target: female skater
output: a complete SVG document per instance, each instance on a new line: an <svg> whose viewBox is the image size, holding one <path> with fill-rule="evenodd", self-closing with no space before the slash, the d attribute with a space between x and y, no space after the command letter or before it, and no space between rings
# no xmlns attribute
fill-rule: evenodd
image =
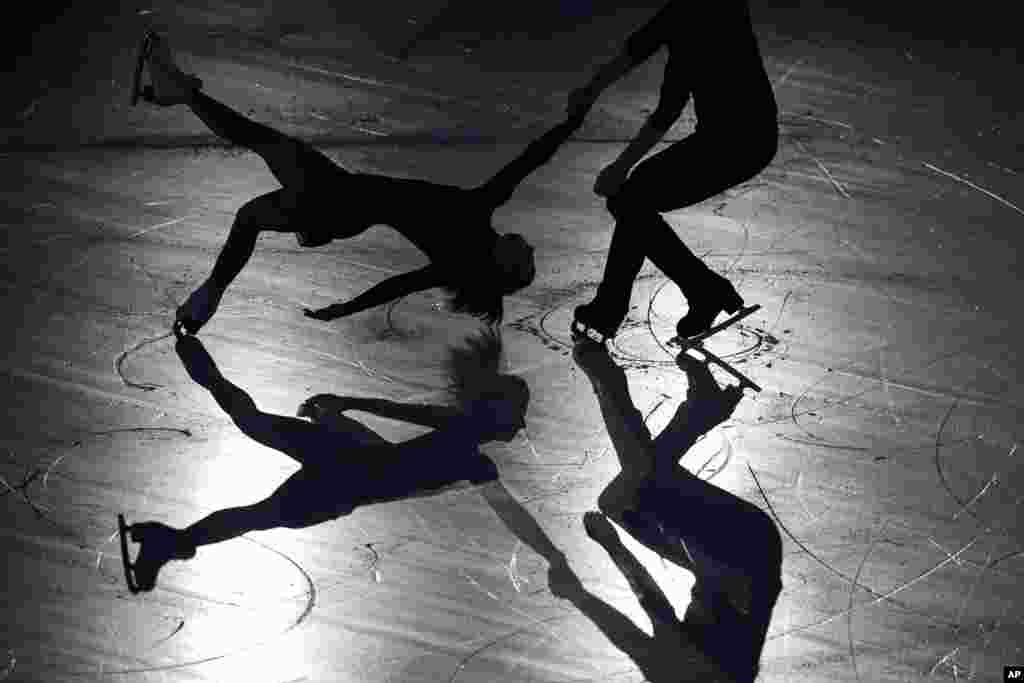
<svg viewBox="0 0 1024 683"><path fill-rule="evenodd" d="M653 55L662 45L669 49L657 107L619 157L599 173L593 189L606 200L615 223L602 281L592 302L577 307L573 327L578 332L594 331L603 338L612 337L627 314L633 282L646 256L682 290L690 310L677 322L677 335L685 339L707 331L722 310L733 314L744 302L729 281L712 271L682 243L660 213L696 204L753 177L770 163L777 150L777 107L752 27L746 0L719 0L695 3L671 0L647 23L629 37L619 55L597 71L592 81L569 96L570 119L584 114L604 89ZM697 119L696 131L634 167L674 124L692 95Z"/></svg>
<svg viewBox="0 0 1024 683"><path fill-rule="evenodd" d="M688 395L669 425L654 439L631 400L624 371L613 362L604 346L585 338L575 345L574 358L590 379L622 470L598 497L598 508L642 543L694 574L696 580L688 610L681 621L653 580L620 541L613 527L599 513L587 513L583 520L588 535L603 546L632 587L655 627L651 638L586 590L564 564L551 563L550 575L553 592L571 601L605 632L613 642L633 658L649 681L714 680L754 681L773 608L781 589L781 538L772 520L760 508L691 474L677 462L702 436L731 415L743 394L739 387L720 388L705 365L681 352L677 360L689 379Z"/></svg>
<svg viewBox="0 0 1024 683"><path fill-rule="evenodd" d="M430 258L430 265L389 279L350 302L305 313L322 321L349 314L422 290L441 286L450 294L452 310L466 312L494 323L501 319L503 297L530 284L535 276L534 250L520 234L499 235L491 225L492 212L510 198L519 183L536 168L546 163L582 121L583 112L548 131L483 185L470 190L424 181L348 172L307 144L248 119L203 93L200 79L182 72L175 64L165 40L149 33L146 62L153 86L143 96L159 106L186 105L216 134L261 155L282 188L249 201L238 211L225 244L208 279L177 309L176 320L194 335L214 314L225 291L251 256L260 231L294 232L301 247L315 247L358 235L375 224L386 224L397 230Z"/></svg>
<svg viewBox="0 0 1024 683"><path fill-rule="evenodd" d="M209 391L214 399L245 435L296 460L301 466L267 498L251 505L216 511L182 530L156 522L139 522L121 530L141 545L135 562L126 561L127 580L132 591L153 590L160 569L171 559L191 559L198 546L220 542L252 531L279 527L302 528L346 515L359 506L432 494L463 479L475 484L497 480L498 473L494 463L477 449L479 444L489 441L511 441L523 425L530 392L523 379L498 372L501 349L500 338L490 328L463 348L452 349L448 370L455 407L401 404L381 399L344 398L327 394L315 395L301 405L297 414L307 420L265 413L259 410L250 395L222 376L198 337L187 335L175 324L176 350L191 378ZM360 410L436 428L431 432L401 443L391 443L342 411ZM506 508L514 509L507 497L496 499Z"/></svg>

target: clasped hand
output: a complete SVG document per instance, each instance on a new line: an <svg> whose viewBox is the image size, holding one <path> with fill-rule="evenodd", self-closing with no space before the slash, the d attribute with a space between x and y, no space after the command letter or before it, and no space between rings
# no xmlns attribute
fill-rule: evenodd
<svg viewBox="0 0 1024 683"><path fill-rule="evenodd" d="M337 303L318 309L303 308L304 316L323 321L331 321L346 315L347 311L344 303Z"/></svg>

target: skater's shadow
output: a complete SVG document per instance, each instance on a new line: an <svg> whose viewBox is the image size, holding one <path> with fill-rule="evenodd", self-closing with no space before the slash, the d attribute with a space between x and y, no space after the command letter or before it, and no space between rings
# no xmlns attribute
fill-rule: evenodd
<svg viewBox="0 0 1024 683"><path fill-rule="evenodd" d="M604 347L587 341L576 344L573 357L591 381L622 470L600 495L597 503L601 511L654 551L692 572L696 580L689 607L681 621L650 575L620 541L613 527L599 513L588 513L584 519L588 534L602 545L628 580L655 627L650 638L626 617L584 589L576 577L557 568L552 573L552 589L570 600L636 662L649 681L712 680L723 672L732 680L754 681L759 669L759 659L774 605L781 590L781 538L771 518L758 507L689 473L677 462L701 436L730 417L743 396L740 387L720 388L705 364L681 352L677 363L690 380L687 395L668 426L653 439L629 395L625 373L612 361Z"/></svg>
<svg viewBox="0 0 1024 683"><path fill-rule="evenodd" d="M385 399L314 395L300 406L297 417L264 413L247 393L224 377L199 339L176 330L176 351L191 378L209 391L215 400L245 435L294 459L301 466L266 498L251 505L219 509L181 531L152 521L132 526L132 538L141 544L134 577L140 590L153 589L159 569L170 559L189 559L198 546L220 542L256 530L308 527L346 515L360 506L436 494L463 480L476 485L498 481L498 471L492 460L478 450L487 441L511 441L522 427L529 398L528 386L521 378L497 372L501 350L499 337L491 332L468 340L465 347L451 349L448 369L455 406L399 403ZM529 516L497 482L485 496L513 529L546 555L557 553L535 523L530 527ZM345 413L359 411L433 428L429 433L395 444Z"/></svg>

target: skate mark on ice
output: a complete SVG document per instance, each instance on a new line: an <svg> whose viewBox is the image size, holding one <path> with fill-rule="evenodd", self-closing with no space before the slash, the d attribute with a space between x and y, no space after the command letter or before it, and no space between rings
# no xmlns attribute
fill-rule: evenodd
<svg viewBox="0 0 1024 683"><path fill-rule="evenodd" d="M808 409L802 413L798 412L798 406L811 390L829 376L831 368L816 381L808 385L792 402L790 408L790 421L808 437L809 441L792 438L786 435L778 435L784 440L799 444L818 446L829 449L862 452L871 451L870 447L859 446L829 442L815 434L805 427L797 417L807 415L816 416L817 414L814 409ZM843 399L828 404L829 408L844 405L870 392L870 389L857 394L850 395Z"/></svg>
<svg viewBox="0 0 1024 683"><path fill-rule="evenodd" d="M1022 215L1024 215L1024 210L1000 196L956 174L944 170L926 162L922 162L923 166L933 171L962 183L986 195Z"/></svg>
<svg viewBox="0 0 1024 683"><path fill-rule="evenodd" d="M962 513L968 513L988 534L996 531L1005 532L1005 525L998 523L991 523L977 515L971 508L989 489L999 484L998 473L993 472L989 479L970 500L964 501L954 492L942 466L941 450L943 446L974 441L973 437L966 437L963 441L944 443L942 437L951 416L960 403L955 399L944 415L937 429L934 444L934 461L937 473L944 489L960 508L951 518L956 521ZM1012 456L1016 449L1015 444L1008 455ZM1014 503L1019 504L1022 498L1018 498Z"/></svg>
<svg viewBox="0 0 1024 683"><path fill-rule="evenodd" d="M306 590L297 595L306 597L306 603L292 622L279 632L255 640L247 644L223 653L173 663L141 667L114 669L104 669L103 674L115 675L154 673L171 671L208 663L236 656L273 642L300 625L311 613L316 603L317 593L313 580L301 565L284 553L266 544L246 536L239 537L280 557L291 565L298 571L306 585ZM188 597L197 597L203 602L238 607L242 606L228 601L222 601L206 596L194 596L185 592ZM69 675L95 675L96 671L70 671ZM185 625L182 618L182 625L170 635L174 636ZM292 600L295 596L285 596L282 600Z"/></svg>
<svg viewBox="0 0 1024 683"><path fill-rule="evenodd" d="M775 82L772 88L777 88L785 83L796 70L806 62L808 56L804 55L795 60Z"/></svg>
<svg viewBox="0 0 1024 683"><path fill-rule="evenodd" d="M192 436L192 432L187 429L163 427L127 427L101 431L91 431L86 433L92 436L109 436L122 433L144 433L149 432L178 434L188 438ZM50 475L62 461L70 455L70 451L62 454L50 463L43 474L42 483L43 488L47 489ZM76 448L83 445L83 440L77 440L71 444L70 448Z"/></svg>
<svg viewBox="0 0 1024 683"><path fill-rule="evenodd" d="M849 193L846 189L832 174L822 161L808 151L804 145L798 140L794 142L802 154L810 158L825 178L841 196L847 199L852 199Z"/></svg>
<svg viewBox="0 0 1024 683"><path fill-rule="evenodd" d="M884 602L890 602L900 609L913 612L909 605L901 603L891 597L926 579L958 559L979 541L988 534L984 533L976 535L955 552L945 559L885 593L880 593L863 584L853 582L852 578L827 563L812 551L790 531L780 518L770 501L752 467L748 464L748 469L761 496L780 529L809 557L820 565L846 582L852 583L854 588L860 588L869 593L874 599L857 607L868 607ZM850 609L844 610L810 623L790 628L767 637L766 641L801 633L827 624L847 615ZM932 615L923 615L934 621L938 619Z"/></svg>
<svg viewBox="0 0 1024 683"><path fill-rule="evenodd" d="M86 253L66 267L61 271L60 275L66 275L80 267L87 261L93 257L98 250L91 247L104 243L111 242L121 242L128 241L145 234L173 225L180 223L193 217L194 215L190 214L185 216L167 221L147 228L142 229L125 236L105 236L101 235L89 240L91 243L85 247ZM42 280L47 282L56 279L56 274Z"/></svg>
<svg viewBox="0 0 1024 683"><path fill-rule="evenodd" d="M540 619L531 615L526 612L511 605L510 601L502 599L501 597L486 588L463 569L460 573L464 579L472 585L479 591L513 613L523 618L532 625L544 630L549 638L553 640L557 639L557 634L547 626L544 619ZM520 630L526 630L526 627Z"/></svg>
<svg viewBox="0 0 1024 683"><path fill-rule="evenodd" d="M363 544L361 547L365 547L371 554L372 558L370 564L369 569L375 583L380 583L382 580L382 576L378 566L380 562L380 555L374 547L375 543L373 542L368 542Z"/></svg>
<svg viewBox="0 0 1024 683"><path fill-rule="evenodd" d="M858 683L862 680L857 661L856 648L854 644L853 629L854 597L861 575L869 557L878 543L882 539L885 528L888 524L887 519L878 534L872 538L858 566L850 586L848 606L847 621L848 646L851 665Z"/></svg>
<svg viewBox="0 0 1024 683"><path fill-rule="evenodd" d="M735 351L717 353L718 356L734 365L744 363L758 358L774 350L781 341L768 330L740 321L701 343L710 346L728 334L734 341L738 336L741 346ZM659 317L654 311L655 303L672 282L666 278L655 290L648 301L646 326L651 337L662 351L673 360L664 362L669 365L675 366L674 359L678 353L666 342L661 341L654 332L653 320ZM633 360L642 361L637 358Z"/></svg>
<svg viewBox="0 0 1024 683"><path fill-rule="evenodd" d="M114 365L115 370L124 385L130 387L139 389L145 391L152 391L162 387L163 385L148 383L139 383L133 382L126 377L123 370L123 364L128 356L145 347L158 341L169 338L173 336L173 330L156 337L145 339L131 347L122 351L115 360Z"/></svg>
<svg viewBox="0 0 1024 683"><path fill-rule="evenodd" d="M727 277L742 259L746 256L749 244L749 221L745 221L743 224L744 236L743 244L735 258L727 265L723 272L723 276ZM746 278L745 272L737 283L737 285L742 284Z"/></svg>
<svg viewBox="0 0 1024 683"><path fill-rule="evenodd" d="M810 523L815 523L823 517L829 512L831 512L831 508L826 507L822 512L817 515L812 514L806 502L803 489L803 475L802 471L797 471L794 482L794 494L802 509L807 516Z"/></svg>
<svg viewBox="0 0 1024 683"><path fill-rule="evenodd" d="M148 649L153 649L169 641L183 630L187 620L183 617L177 617L177 623L174 628L170 633L154 642Z"/></svg>
<svg viewBox="0 0 1024 683"><path fill-rule="evenodd" d="M461 672L465 669L469 662L480 654L493 647L518 635L530 632L530 626L524 626L492 640L474 650L464 657L456 666L448 680L447 683L455 683ZM558 615L534 621L539 625L545 625L551 622L567 619L572 615Z"/></svg>
<svg viewBox="0 0 1024 683"><path fill-rule="evenodd" d="M967 512L971 515L969 508L975 503L988 491L990 487L999 485L998 473L993 473L990 479L986 483L967 503L963 505L962 509L953 515L953 520L957 520L962 512Z"/></svg>
<svg viewBox="0 0 1024 683"><path fill-rule="evenodd" d="M769 329L767 334L772 335L780 323L782 316L793 294L792 290L787 290L779 309L778 314L775 321Z"/></svg>

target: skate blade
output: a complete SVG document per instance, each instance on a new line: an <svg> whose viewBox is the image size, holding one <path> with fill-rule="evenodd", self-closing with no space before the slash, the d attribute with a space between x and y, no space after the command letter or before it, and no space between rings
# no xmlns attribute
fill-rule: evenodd
<svg viewBox="0 0 1024 683"><path fill-rule="evenodd" d="M127 586L132 594L136 594L140 592L134 577L134 565L130 558L128 546L128 538L131 528L126 522L123 514L119 513L117 517L118 521L118 529L123 568Z"/></svg>
<svg viewBox="0 0 1024 683"><path fill-rule="evenodd" d="M142 40L140 46L133 77L131 97L131 105L136 106L140 98L148 100L152 95L152 88L148 86L142 87L142 78L145 65L150 56L152 48L152 32L147 31Z"/></svg>
<svg viewBox="0 0 1024 683"><path fill-rule="evenodd" d="M747 376L738 370L732 365L709 351L704 347L698 344L691 346L682 352L692 351L704 356L705 360L703 362L713 363L738 380L741 389L750 389L757 393L761 392L762 388L754 382Z"/></svg>
<svg viewBox="0 0 1024 683"><path fill-rule="evenodd" d="M666 344L671 347L677 347L683 350L693 347L700 346L703 341L717 333L729 327L759 310L761 307L758 303L741 309L721 323L713 326L703 333L686 338L682 338L677 335L671 338Z"/></svg>

